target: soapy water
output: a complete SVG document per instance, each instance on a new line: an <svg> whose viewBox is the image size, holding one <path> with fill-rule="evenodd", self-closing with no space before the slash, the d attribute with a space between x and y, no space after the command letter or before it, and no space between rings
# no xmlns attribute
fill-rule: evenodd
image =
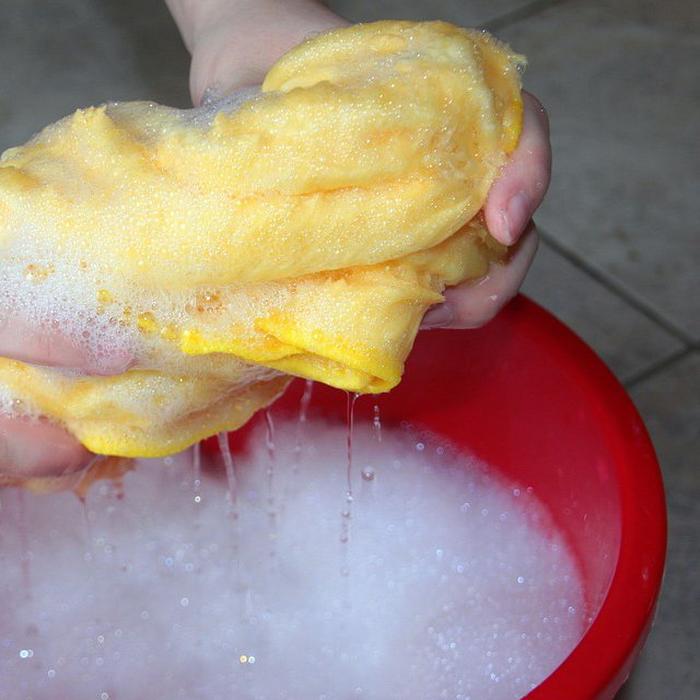
<svg viewBox="0 0 700 700"><path fill-rule="evenodd" d="M275 567L269 566L268 459L265 425L251 438L252 454L235 455L237 534L234 538L224 470L193 472L191 451L168 460L144 460L124 478L124 498L118 499L110 483L98 482L87 495L88 530L78 501L70 492L42 497L5 488L0 513L0 696L4 699L140 700L146 694L159 697L215 700L392 699L514 700L525 695L562 661L583 634L585 619L582 590L573 561L561 537L551 532L547 513L530 490L500 481L475 460L454 454L446 443L382 426L381 445L371 424L355 424L353 439L353 502L351 542L345 553L350 576L341 576L338 542L338 497L347 489L347 430L308 420L304 427L300 470L296 471L298 422L274 421L276 517L274 535ZM31 563L32 598L26 598L24 561ZM201 494L193 528L192 493ZM193 492L194 475L202 482ZM24 516L24 533L17 527Z"/></svg>

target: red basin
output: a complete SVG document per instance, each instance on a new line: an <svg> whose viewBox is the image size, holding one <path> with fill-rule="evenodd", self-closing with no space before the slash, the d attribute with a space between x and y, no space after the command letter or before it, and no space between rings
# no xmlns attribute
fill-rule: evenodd
<svg viewBox="0 0 700 700"><path fill-rule="evenodd" d="M480 330L423 332L418 337L399 388L379 398L382 426L407 422L444 435L527 487L531 486L548 507L558 528L565 534L579 563L592 622L582 639L565 661L526 698L530 700L605 700L612 699L629 674L649 630L662 578L666 541L666 519L663 486L657 460L644 425L623 388L592 350L551 314L521 295L488 325ZM309 412L345 421L345 398L341 392L317 384ZM276 410L298 410L302 383L297 381L279 401ZM374 400L365 397L357 402L355 420L370 420ZM247 438L245 429L231 436L235 447Z"/></svg>

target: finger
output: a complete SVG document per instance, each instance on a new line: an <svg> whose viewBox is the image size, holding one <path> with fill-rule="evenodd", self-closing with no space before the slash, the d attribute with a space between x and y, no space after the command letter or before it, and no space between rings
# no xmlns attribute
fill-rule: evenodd
<svg viewBox="0 0 700 700"><path fill-rule="evenodd" d="M116 349L112 352L96 357L88 348L77 343L64 335L58 330L34 327L17 316L0 319L0 356L29 363L53 367L69 368L79 370L89 374L102 375L119 374L129 368L133 361L132 355L124 349Z"/></svg>
<svg viewBox="0 0 700 700"><path fill-rule="evenodd" d="M523 92L524 112L522 133L517 147L497 180L491 187L484 210L488 230L494 238L506 245L512 245L522 234L535 211L540 204L548 188L551 174L551 149L549 139L549 124L546 112L538 100L527 92Z"/></svg>
<svg viewBox="0 0 700 700"><path fill-rule="evenodd" d="M446 290L444 303L428 311L423 320L421 327L425 329L442 327L459 328L476 328L491 320L510 299L516 295L523 281L537 249L538 237L534 224L530 224L526 233L513 250L512 256L506 264L494 264L486 276L475 282L467 282Z"/></svg>
<svg viewBox="0 0 700 700"><path fill-rule="evenodd" d="M273 63L288 51L310 36L328 30L348 25L348 22L320 3L297 0L274 4L275 22L270 26L270 8L266 3L251 4L250 11L242 14L230 5L221 4L221 12L210 16L208 26L200 29L191 47L192 59L190 74L190 92L195 106L202 104L206 93L212 91L224 96L235 90L260 84ZM265 28L265 41L260 41L260 29Z"/></svg>
<svg viewBox="0 0 700 700"><path fill-rule="evenodd" d="M0 414L0 475L24 478L55 476L71 473L84 468L92 458L91 454L61 427L44 420L33 420Z"/></svg>

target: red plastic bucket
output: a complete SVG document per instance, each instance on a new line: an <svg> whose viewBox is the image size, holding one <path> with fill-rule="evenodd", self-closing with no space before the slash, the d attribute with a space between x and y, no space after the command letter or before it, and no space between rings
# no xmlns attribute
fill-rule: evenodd
<svg viewBox="0 0 700 700"><path fill-rule="evenodd" d="M486 328L466 331L430 331L419 334L400 387L378 399L383 427L404 422L441 434L534 491L550 511L556 525L567 536L579 564L592 623L571 655L543 682L527 696L528 700L603 700L612 699L628 675L648 632L662 579L666 541L666 519L663 486L655 453L640 417L621 385L588 346L544 309L520 295ZM343 393L317 384L309 412L345 422L346 401ZM297 410L303 383L296 381L276 405L275 411ZM370 420L374 400L367 398L357 401L355 420ZM248 429L231 435L234 449L247 439Z"/></svg>

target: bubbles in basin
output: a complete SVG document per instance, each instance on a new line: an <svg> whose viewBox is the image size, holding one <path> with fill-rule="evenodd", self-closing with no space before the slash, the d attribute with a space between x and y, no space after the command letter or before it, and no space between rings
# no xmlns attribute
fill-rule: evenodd
<svg viewBox="0 0 700 700"><path fill-rule="evenodd" d="M86 495L94 556L86 563L83 508L72 494L23 495L26 529L22 536L18 491L5 489L0 514L0 697L6 700L96 699L141 700L144 688L157 688L160 696L193 700L252 700L457 698L514 700L523 696L561 662L583 633L586 611L574 561L535 495L523 485L501 482L474 459L458 456L445 441L383 427L380 445L371 425L356 425L351 441L354 469L348 489L348 428L306 420L299 474L295 473L299 417L286 421L275 415L272 436L264 420L250 437L248 449L234 455L238 542L231 527L224 460L201 466L197 529L192 525L193 452L176 456L167 468L161 460L145 460L124 476L124 499L104 484L96 484ZM274 568L269 559L268 479L270 441L274 444L276 523ZM345 561L339 564L338 519L353 523ZM32 600L25 598L22 547L31 552Z"/></svg>

